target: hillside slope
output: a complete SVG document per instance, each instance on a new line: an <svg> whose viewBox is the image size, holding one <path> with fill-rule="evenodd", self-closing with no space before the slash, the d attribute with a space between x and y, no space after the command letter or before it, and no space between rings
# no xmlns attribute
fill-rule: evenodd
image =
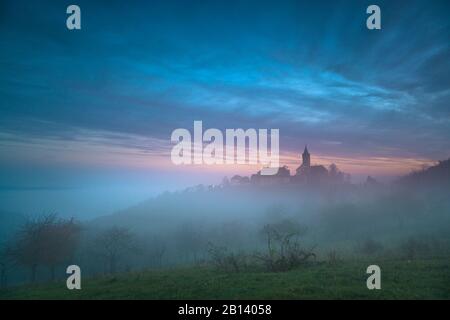
<svg viewBox="0 0 450 320"><path fill-rule="evenodd" d="M26 286L0 292L0 299L450 299L450 258L442 259L407 261L402 260L377 262L382 271L382 290L368 290L366 286L366 268L375 261L354 261L342 262L332 266L324 262L311 265L288 272L280 273L253 272L233 273L222 273L206 267L197 267L123 274L116 277L106 277L82 280L82 290L70 291L66 289L64 279L55 284L38 286Z"/></svg>

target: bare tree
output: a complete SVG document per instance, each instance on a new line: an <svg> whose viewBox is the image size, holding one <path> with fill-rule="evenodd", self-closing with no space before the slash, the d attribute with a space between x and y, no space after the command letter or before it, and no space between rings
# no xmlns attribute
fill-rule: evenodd
<svg viewBox="0 0 450 320"><path fill-rule="evenodd" d="M55 267L63 263L73 256L77 244L80 228L73 219L69 220L59 219L56 214L48 214L35 219L31 219L26 222L17 233L14 247L11 249L12 255L17 263L30 268L31 276L31 282L35 283L37 269L39 265L50 267L51 277L53 281L55 274Z"/></svg>
<svg viewBox="0 0 450 320"><path fill-rule="evenodd" d="M108 266L109 273L114 274L117 270L117 265L121 258L128 253L135 251L137 249L135 241L135 236L127 228L117 227L113 227L101 233L96 239L97 248L100 256L104 259Z"/></svg>
<svg viewBox="0 0 450 320"><path fill-rule="evenodd" d="M300 236L306 232L306 228L299 225L292 221L286 220L277 224L267 225L261 230L267 241L267 252L261 254L257 253L255 257L263 262L270 271L285 271L296 267L306 262L311 258L315 258L314 247L307 249L302 248L299 240Z"/></svg>
<svg viewBox="0 0 450 320"><path fill-rule="evenodd" d="M59 265L72 259L77 247L81 228L73 219L68 220L56 219L52 223L48 225L44 233L46 250L44 250L41 258L42 260L42 264L50 269L51 277L52 282L55 278L55 268Z"/></svg>
<svg viewBox="0 0 450 320"><path fill-rule="evenodd" d="M44 231L49 224L51 224L54 219L54 215L49 215L36 219L30 219L23 225L16 235L16 244L13 250L14 259L21 265L30 268L30 280L33 284L36 279L36 274L38 266L42 261L43 252L45 249Z"/></svg>

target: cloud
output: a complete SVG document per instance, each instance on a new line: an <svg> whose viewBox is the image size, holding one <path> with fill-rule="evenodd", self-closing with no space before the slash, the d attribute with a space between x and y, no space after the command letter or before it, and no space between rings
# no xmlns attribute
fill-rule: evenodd
<svg viewBox="0 0 450 320"><path fill-rule="evenodd" d="M0 90L2 97L0 125L2 148L7 144L10 158L20 157L24 141L29 144L38 140L69 158L65 144L76 145L85 162L93 156L89 148L95 144L99 154L113 147L132 154L168 152L156 141L169 141L171 131L180 127L191 128L194 120L202 120L206 127L227 128L280 128L281 146L287 152L298 152L306 142L324 156L369 158L374 157L412 158L437 160L450 157L449 92L450 76L448 2L381 3L384 28L378 33L365 30L365 8L361 2L330 3L274 2L213 3L195 2L137 2L126 6L115 2L80 1L83 17L83 30L76 34L65 30L65 8L62 4L13 1L1 4L7 14L1 23ZM33 14L38 10L46 14Z"/></svg>

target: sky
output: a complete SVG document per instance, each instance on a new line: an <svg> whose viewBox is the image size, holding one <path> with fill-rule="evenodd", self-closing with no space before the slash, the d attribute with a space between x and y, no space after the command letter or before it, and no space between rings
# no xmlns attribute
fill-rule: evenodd
<svg viewBox="0 0 450 320"><path fill-rule="evenodd" d="M313 163L327 165L334 163L357 179L370 174L381 179L394 177L450 157L450 47L449 1L113 1L18 1L0 2L0 199L4 210L65 210L73 214L86 211L102 214L144 199L165 190L175 190L197 183L218 183L224 175L251 174L256 168L247 166L174 166L170 160L171 134L175 128L193 129L193 120L201 120L205 128L280 129L281 162L288 165L293 172L300 163L300 154L307 143ZM382 30L366 29L366 6L376 3L381 8ZM71 31L66 28L66 7L75 3L81 7L81 30Z"/></svg>

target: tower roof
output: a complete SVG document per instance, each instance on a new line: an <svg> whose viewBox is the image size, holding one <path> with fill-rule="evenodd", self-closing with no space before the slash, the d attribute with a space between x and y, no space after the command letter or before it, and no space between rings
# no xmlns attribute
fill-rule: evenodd
<svg viewBox="0 0 450 320"><path fill-rule="evenodd" d="M309 154L307 147L307 146L306 144L304 150L303 154Z"/></svg>

